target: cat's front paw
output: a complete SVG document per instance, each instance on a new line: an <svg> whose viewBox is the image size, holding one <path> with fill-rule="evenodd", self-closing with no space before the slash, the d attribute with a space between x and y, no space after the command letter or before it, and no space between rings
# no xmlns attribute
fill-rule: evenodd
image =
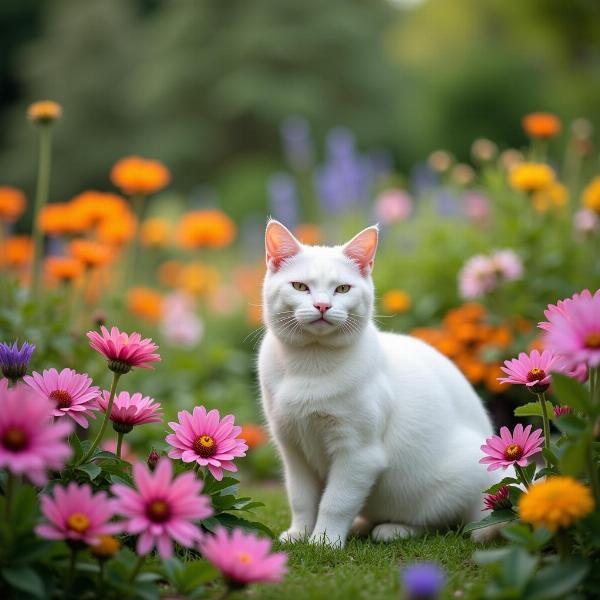
<svg viewBox="0 0 600 600"><path fill-rule="evenodd" d="M325 546L333 548L343 548L345 545L345 538L339 534L323 532L314 532L308 540L310 544Z"/></svg>
<svg viewBox="0 0 600 600"><path fill-rule="evenodd" d="M305 530L300 530L291 528L281 533L279 537L279 541L285 543L293 543L306 538L307 534Z"/></svg>

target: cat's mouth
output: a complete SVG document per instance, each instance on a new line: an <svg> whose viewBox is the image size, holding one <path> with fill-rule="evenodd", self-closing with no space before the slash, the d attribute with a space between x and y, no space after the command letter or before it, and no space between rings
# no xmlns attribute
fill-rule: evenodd
<svg viewBox="0 0 600 600"><path fill-rule="evenodd" d="M314 320L309 323L314 324L323 322L328 324L332 324L331 322L327 320L324 316L320 316L319 318Z"/></svg>

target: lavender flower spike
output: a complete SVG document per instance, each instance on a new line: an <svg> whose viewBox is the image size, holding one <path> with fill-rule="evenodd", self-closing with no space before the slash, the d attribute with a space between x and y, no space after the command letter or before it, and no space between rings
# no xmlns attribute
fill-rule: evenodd
<svg viewBox="0 0 600 600"><path fill-rule="evenodd" d="M0 341L0 369L3 375L14 383L25 375L32 355L35 349L34 345L24 341L19 349L17 340L11 345Z"/></svg>

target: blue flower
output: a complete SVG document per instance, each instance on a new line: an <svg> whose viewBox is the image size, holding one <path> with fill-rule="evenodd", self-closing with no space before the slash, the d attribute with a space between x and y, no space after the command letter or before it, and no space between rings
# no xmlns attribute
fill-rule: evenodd
<svg viewBox="0 0 600 600"><path fill-rule="evenodd" d="M15 382L26 374L28 365L35 348L33 344L25 342L18 349L18 342L15 341L12 346L6 343L0 342L0 369L5 377Z"/></svg>
<svg viewBox="0 0 600 600"><path fill-rule="evenodd" d="M402 570L402 577L407 597L411 600L431 600L438 597L445 583L445 573L439 566L434 563L423 562L414 564L406 567Z"/></svg>

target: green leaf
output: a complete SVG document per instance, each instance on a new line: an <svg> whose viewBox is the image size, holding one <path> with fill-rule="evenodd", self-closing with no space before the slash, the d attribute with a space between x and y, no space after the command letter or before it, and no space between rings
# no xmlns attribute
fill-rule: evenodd
<svg viewBox="0 0 600 600"><path fill-rule="evenodd" d="M532 462L526 466L523 470L525 475L527 479L527 481L532 481L536 470L537 466L535 462Z"/></svg>
<svg viewBox="0 0 600 600"><path fill-rule="evenodd" d="M545 458L549 465L555 465L555 467L558 463L558 459L556 455L552 450L547 448L543 448L542 450L542 454L544 458Z"/></svg>
<svg viewBox="0 0 600 600"><path fill-rule="evenodd" d="M89 479L92 481L98 477L102 472L102 468L95 464L90 462L80 465L75 469L78 471L83 472L88 475Z"/></svg>
<svg viewBox="0 0 600 600"><path fill-rule="evenodd" d="M463 532L466 533L498 523L509 522L517 519L517 515L510 509L503 509L494 511L483 519L479 521L469 523L464 527Z"/></svg>
<svg viewBox="0 0 600 600"><path fill-rule="evenodd" d="M505 477L499 482L491 486L483 492L489 494L494 494L498 492L501 488L507 485L514 484L518 485L521 483L518 479L509 477Z"/></svg>
<svg viewBox="0 0 600 600"><path fill-rule="evenodd" d="M570 436L577 436L583 432L586 428L586 422L581 418L573 414L569 414L555 420L555 424L560 431Z"/></svg>
<svg viewBox="0 0 600 600"><path fill-rule="evenodd" d="M587 414L593 412L588 391L585 386L576 380L560 373L552 372L552 383L554 391L561 405L573 407L575 410L583 412Z"/></svg>
<svg viewBox="0 0 600 600"><path fill-rule="evenodd" d="M559 469L562 474L577 477L583 473L586 467L587 449L589 441L588 436L585 435L566 446L559 461Z"/></svg>
<svg viewBox="0 0 600 600"><path fill-rule="evenodd" d="M184 572L180 580L182 587L181 592L186 593L190 593L199 586L205 583L215 580L219 575L219 571L209 563L206 561L200 559L186 563Z"/></svg>
<svg viewBox="0 0 600 600"><path fill-rule="evenodd" d="M570 592L574 590L583 580L588 573L590 565L586 561L579 559L567 559L555 564L549 565L541 569L527 588L526 593L527 600L543 600L562 599Z"/></svg>
<svg viewBox="0 0 600 600"><path fill-rule="evenodd" d="M14 567L5 567L0 571L4 580L13 588L31 595L37 598L44 599L46 596L44 584L42 579L35 570L26 566L16 566Z"/></svg>
<svg viewBox="0 0 600 600"><path fill-rule="evenodd" d="M76 434L69 437L69 442L73 448L74 452L73 463L76 463L83 455L83 448L81 442Z"/></svg>
<svg viewBox="0 0 600 600"><path fill-rule="evenodd" d="M526 417L533 416L541 418L543 416L541 406L539 402L530 402L518 407L514 411L514 415L518 417ZM552 419L554 415L552 403L546 399L546 406L548 414L549 419Z"/></svg>
<svg viewBox="0 0 600 600"><path fill-rule="evenodd" d="M533 556L521 547L513 547L503 561L503 578L506 584L517 587L521 591L527 584L537 566L538 561L537 557Z"/></svg>

